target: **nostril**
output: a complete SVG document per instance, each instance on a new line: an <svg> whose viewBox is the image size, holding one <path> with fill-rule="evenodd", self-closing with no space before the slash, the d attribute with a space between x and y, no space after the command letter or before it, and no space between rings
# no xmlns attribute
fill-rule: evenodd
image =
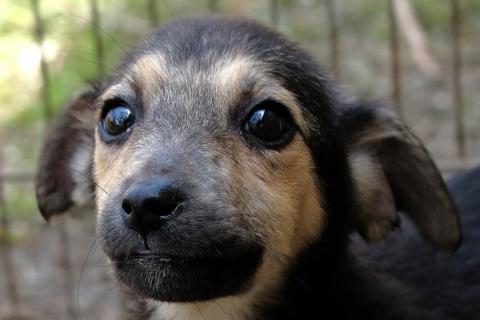
<svg viewBox="0 0 480 320"><path fill-rule="evenodd" d="M133 210L132 211L132 206L129 200L127 199L123 199L122 202L122 209L129 215L131 214Z"/></svg>
<svg viewBox="0 0 480 320"><path fill-rule="evenodd" d="M160 217L164 217L168 216L174 212L183 200L183 197L179 193L172 190L162 190L157 198L148 199L144 202L143 207L146 211L152 214Z"/></svg>
<svg viewBox="0 0 480 320"><path fill-rule="evenodd" d="M182 190L175 186L172 180L168 179L158 179L160 180L145 181L131 185L124 194L120 204L125 214L125 222L128 227L145 235L151 231L156 230L166 222L166 218L180 213L179 209L186 199Z"/></svg>

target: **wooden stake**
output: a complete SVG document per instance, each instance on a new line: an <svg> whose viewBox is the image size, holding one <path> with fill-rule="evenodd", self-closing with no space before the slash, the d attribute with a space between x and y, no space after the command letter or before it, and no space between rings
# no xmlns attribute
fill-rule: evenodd
<svg viewBox="0 0 480 320"><path fill-rule="evenodd" d="M336 78L339 79L340 77L339 52L338 34L337 30L338 30L336 15L335 0L325 0L326 8L327 18L329 25L329 31L330 53L330 65L332 70L335 74Z"/></svg>
<svg viewBox="0 0 480 320"><path fill-rule="evenodd" d="M214 12L218 12L218 0L208 0L208 10L213 13Z"/></svg>
<svg viewBox="0 0 480 320"><path fill-rule="evenodd" d="M58 227L58 231L60 246L60 266L62 270L63 280L63 290L65 295L66 305L66 314L68 319L75 319L76 315L74 307L74 290L75 286L73 268L70 255L71 255L70 235L69 235L66 221L62 219Z"/></svg>
<svg viewBox="0 0 480 320"><path fill-rule="evenodd" d="M149 17L150 21L152 27L157 27L159 22L158 11L157 4L157 0L148 0L147 6L148 12Z"/></svg>
<svg viewBox="0 0 480 320"><path fill-rule="evenodd" d="M278 28L280 16L280 7L279 0L270 0L270 17L271 25Z"/></svg>
<svg viewBox="0 0 480 320"><path fill-rule="evenodd" d="M462 71L461 42L461 15L459 3L459 0L450 0L451 12L451 25L452 47L452 71L453 93L453 100L455 111L455 135L457 147L457 154L460 158L465 159L466 155L465 127L464 120L464 110L463 91L463 87L461 79Z"/></svg>
<svg viewBox="0 0 480 320"><path fill-rule="evenodd" d="M391 62L392 100L393 105L395 110L400 118L402 118L403 114L401 96L401 77L399 45L398 33L398 29L397 24L395 13L395 6L393 2L397 0L388 0L388 10L390 26L390 40Z"/></svg>
<svg viewBox="0 0 480 320"><path fill-rule="evenodd" d="M101 22L98 7L97 0L90 0L90 11L92 24L92 29L93 41L95 50L96 58L98 65L98 70L97 75L101 76L105 73L104 56L104 50L100 31L100 26Z"/></svg>
<svg viewBox="0 0 480 320"><path fill-rule="evenodd" d="M8 215L7 208L4 198L3 180L0 179L0 242L1 258L3 266L4 274L6 281L6 295L11 307L11 312L12 316L17 316L21 313L20 304L16 274L16 269L12 254L12 249L10 239L10 223ZM0 169L2 164L2 154L0 154Z"/></svg>
<svg viewBox="0 0 480 320"><path fill-rule="evenodd" d="M45 31L43 21L40 10L38 0L31 0L30 3L35 25L34 30L34 38L36 42L40 49L41 54L40 59L40 69L42 81L42 98L45 116L45 118L50 119L52 115L52 107L50 93L50 84L49 71L48 66L46 62L43 47L44 37Z"/></svg>

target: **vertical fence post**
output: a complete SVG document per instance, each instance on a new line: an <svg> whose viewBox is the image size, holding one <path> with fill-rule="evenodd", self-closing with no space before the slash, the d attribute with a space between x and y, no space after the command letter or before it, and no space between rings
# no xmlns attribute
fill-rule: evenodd
<svg viewBox="0 0 480 320"><path fill-rule="evenodd" d="M336 15L336 9L334 0L325 0L327 18L329 26L329 31L330 53L330 65L332 70L335 74L335 75L338 80L340 77L339 52L338 33L338 29Z"/></svg>
<svg viewBox="0 0 480 320"><path fill-rule="evenodd" d="M103 75L105 70L104 61L104 51L101 37L100 28L100 22L101 24L98 8L97 0L90 0L90 12L92 24L92 32L96 58L99 68L97 74L101 77Z"/></svg>
<svg viewBox="0 0 480 320"><path fill-rule="evenodd" d="M66 223L63 223L59 228L59 239L61 251L60 264L63 272L63 284L65 296L66 313L68 319L73 319L75 314L73 307L73 291L74 285L72 268L70 260L71 247L70 249ZM50 93L50 85L49 70L42 51L41 60L42 88L42 99L45 118L47 125L50 121L52 113ZM39 6L39 0L31 0L31 7L34 18L35 27L34 36L35 39L40 48L42 48L45 32L44 26ZM92 0L93 3L96 0Z"/></svg>
<svg viewBox="0 0 480 320"><path fill-rule="evenodd" d="M394 2L395 6L395 12L400 32L404 36L406 41L410 48L410 52L414 62L415 62L421 72L433 80L438 80L440 76L440 67L434 55L429 50L427 34L418 18L412 5L412 0L397 0Z"/></svg>
<svg viewBox="0 0 480 320"><path fill-rule="evenodd" d="M270 0L270 21L272 26L276 27L279 25L280 13L280 7L279 0Z"/></svg>
<svg viewBox="0 0 480 320"><path fill-rule="evenodd" d="M149 19L152 27L156 27L157 26L159 21L157 4L157 0L148 0L147 3L147 7Z"/></svg>
<svg viewBox="0 0 480 320"><path fill-rule="evenodd" d="M208 10L211 12L218 12L218 0L208 0Z"/></svg>
<svg viewBox="0 0 480 320"><path fill-rule="evenodd" d="M36 42L40 49L41 54L40 61L40 68L42 80L42 96L44 108L45 117L49 119L52 114L52 110L50 94L50 82L48 66L46 62L45 57L43 50L43 44L45 31L43 22L41 18L38 0L30 0L31 8L34 18L35 27L34 30L34 37Z"/></svg>
<svg viewBox="0 0 480 320"><path fill-rule="evenodd" d="M401 98L401 79L399 43L398 34L398 30L397 21L395 13L395 6L394 2L397 0L387 0L388 4L388 11L390 30L390 40L391 62L392 101L394 108L397 113L399 117L403 117L402 103Z"/></svg>
<svg viewBox="0 0 480 320"><path fill-rule="evenodd" d="M11 314L16 317L20 315L20 303L19 299L17 281L14 262L11 250L10 231L10 223L8 215L7 208L4 197L3 179L1 175L0 177L0 241L1 259L3 263L4 274L6 281L6 295L11 307L10 310ZM1 150L0 151L0 170L2 167L3 161Z"/></svg>
<svg viewBox="0 0 480 320"><path fill-rule="evenodd" d="M71 253L70 236L68 232L68 226L65 220L61 220L59 225L58 230L60 245L61 256L60 257L60 265L63 275L63 288L66 299L66 311L68 319L75 319L76 315L74 307L74 290L75 286L74 281L73 269L70 256Z"/></svg>
<svg viewBox="0 0 480 320"><path fill-rule="evenodd" d="M457 148L457 153L460 158L465 159L466 155L465 129L464 120L463 84L461 80L462 68L461 45L461 15L460 11L459 0L450 0L451 14L451 25L452 47L452 71L453 93L453 100L455 111L455 132Z"/></svg>

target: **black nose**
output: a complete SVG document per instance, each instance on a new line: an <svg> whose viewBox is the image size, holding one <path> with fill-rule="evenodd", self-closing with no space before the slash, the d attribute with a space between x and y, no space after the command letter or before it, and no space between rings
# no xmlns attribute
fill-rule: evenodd
<svg viewBox="0 0 480 320"><path fill-rule="evenodd" d="M179 206L184 200L183 194L174 185L173 180L166 178L145 181L134 184L128 188L122 199L122 209L126 212L127 216L126 222L129 227L143 234L156 230L161 226L168 217L178 212Z"/></svg>

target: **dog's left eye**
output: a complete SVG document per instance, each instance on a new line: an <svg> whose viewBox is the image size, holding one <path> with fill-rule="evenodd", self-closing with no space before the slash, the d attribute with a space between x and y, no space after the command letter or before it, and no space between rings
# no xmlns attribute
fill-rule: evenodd
<svg viewBox="0 0 480 320"><path fill-rule="evenodd" d="M277 102L268 100L257 105L247 118L243 126L243 131L249 135L254 137L257 143L260 142L264 146L270 148L277 148L289 143L294 134L295 127L291 116L286 109L286 107Z"/></svg>
<svg viewBox="0 0 480 320"><path fill-rule="evenodd" d="M112 135L117 135L125 131L130 127L133 122L133 117L131 111L127 107L123 106L119 106L111 109L106 115L104 121L104 125L107 132Z"/></svg>
<svg viewBox="0 0 480 320"><path fill-rule="evenodd" d="M120 135L125 132L133 125L134 121L134 116L130 108L124 103L120 103L116 102L111 106L106 108L102 116L101 123L104 138L110 139Z"/></svg>

